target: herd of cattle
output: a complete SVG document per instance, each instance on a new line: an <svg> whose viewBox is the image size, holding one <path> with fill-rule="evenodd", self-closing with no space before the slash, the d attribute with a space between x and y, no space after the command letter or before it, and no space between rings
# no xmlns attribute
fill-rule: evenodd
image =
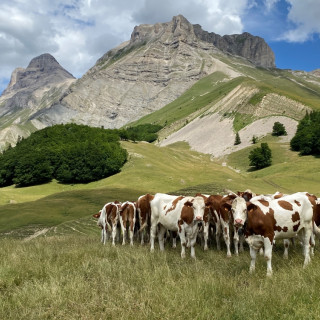
<svg viewBox="0 0 320 320"><path fill-rule="evenodd" d="M232 235L236 254L243 250L244 240L249 244L251 257L250 272L254 272L257 253L260 249L267 262L267 275L272 275L272 268L271 264L272 250L275 240L283 239L285 248L284 257L288 256L289 239L298 238L302 244L304 257L304 267L310 262L310 255L313 255L315 236L320 236L320 198L306 192L300 192L288 195L278 193L267 195L257 195L248 190L236 193L230 192L226 195L208 195L198 194L194 196L177 196L160 193L154 195L148 194L139 197L137 201L121 203L117 201L107 203L94 217L98 219L97 225L101 227L101 241L105 244L109 233L111 234L112 244L115 245L117 230L120 224L123 240L122 245L126 242L127 231L129 231L130 242L132 246L135 232L140 233L141 245L145 240L145 235L150 238L151 251L154 251L154 242L156 235L158 238L160 250L164 250L164 239L169 230L172 235L174 248L176 244L176 238L179 234L181 245L181 257L185 258L185 247L191 248L191 257L195 258L195 246L198 235L202 235L204 250L208 249L209 234L215 234L217 249L220 250L220 239L222 235L227 249L227 256L231 257L230 242Z"/></svg>

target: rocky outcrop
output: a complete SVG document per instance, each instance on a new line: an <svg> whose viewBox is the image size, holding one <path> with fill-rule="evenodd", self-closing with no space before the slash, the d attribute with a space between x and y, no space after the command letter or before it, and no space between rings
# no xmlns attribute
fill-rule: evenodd
<svg viewBox="0 0 320 320"><path fill-rule="evenodd" d="M265 41L261 38L250 34L246 32L241 34L227 35L221 36L212 32L212 33L202 30L201 26L197 24L192 27L194 27L194 31L197 37L202 40L211 43L224 52L226 52L232 55L237 55L243 57L247 59L257 66L267 68L275 68L275 60L274 53Z"/></svg>
<svg viewBox="0 0 320 320"><path fill-rule="evenodd" d="M62 68L53 56L49 54L43 54L33 59L32 59L27 68L18 68L13 71L9 85L0 97L0 149L7 143L15 144L18 136L26 136L36 129L43 128L45 125L38 121L31 121L32 116L40 110L49 106L60 99L71 84L75 79L69 72Z"/></svg>

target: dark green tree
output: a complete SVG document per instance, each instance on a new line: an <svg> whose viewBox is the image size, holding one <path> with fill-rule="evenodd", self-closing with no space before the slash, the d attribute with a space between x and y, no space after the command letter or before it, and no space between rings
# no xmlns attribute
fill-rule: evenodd
<svg viewBox="0 0 320 320"><path fill-rule="evenodd" d="M306 113L305 117L299 122L296 133L290 142L290 146L293 151L299 151L300 155L320 155L320 111L314 111L310 113Z"/></svg>
<svg viewBox="0 0 320 320"><path fill-rule="evenodd" d="M273 126L273 128L272 135L275 136L283 136L287 135L287 133L285 127L282 123L278 122L275 122Z"/></svg>
<svg viewBox="0 0 320 320"><path fill-rule="evenodd" d="M261 147L254 148L254 149L250 151L249 156L249 160L250 166L252 166L256 169L261 169L270 166L272 162L272 153L267 143L261 143Z"/></svg>
<svg viewBox="0 0 320 320"><path fill-rule="evenodd" d="M236 134L234 145L238 145L241 144L241 140L238 131Z"/></svg>
<svg viewBox="0 0 320 320"><path fill-rule="evenodd" d="M256 144L256 143L258 139L254 134L251 141L252 141L252 144Z"/></svg>

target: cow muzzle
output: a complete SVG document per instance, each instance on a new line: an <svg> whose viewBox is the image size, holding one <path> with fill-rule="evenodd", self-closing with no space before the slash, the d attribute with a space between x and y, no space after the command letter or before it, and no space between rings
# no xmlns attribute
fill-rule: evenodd
<svg viewBox="0 0 320 320"><path fill-rule="evenodd" d="M241 219L235 219L234 224L234 225L238 227L242 227L244 225L244 221Z"/></svg>
<svg viewBox="0 0 320 320"><path fill-rule="evenodd" d="M203 217L201 216L196 216L196 221L203 221Z"/></svg>

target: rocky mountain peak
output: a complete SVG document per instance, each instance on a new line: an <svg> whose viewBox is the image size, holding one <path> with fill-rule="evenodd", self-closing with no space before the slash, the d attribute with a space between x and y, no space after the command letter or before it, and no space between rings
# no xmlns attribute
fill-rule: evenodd
<svg viewBox="0 0 320 320"><path fill-rule="evenodd" d="M203 41L211 43L219 49L224 52L228 53L232 55L237 55L245 58L257 66L267 68L275 68L275 58L273 52L264 39L257 36L254 36L247 32L240 34L227 35L221 36L212 32L211 33L204 31L200 25L196 24L197 25L193 25L194 31L197 37Z"/></svg>
<svg viewBox="0 0 320 320"><path fill-rule="evenodd" d="M32 59L26 69L20 68L15 69L11 76L11 80L7 88L3 93L3 96L9 93L14 93L14 92L23 88L35 89L47 85L63 81L66 79L74 79L73 75L64 69L51 54L46 53Z"/></svg>
<svg viewBox="0 0 320 320"><path fill-rule="evenodd" d="M212 44L221 51L234 55L240 56L248 60L257 66L267 68L275 68L275 58L273 52L264 39L257 36L254 36L247 32L240 34L227 35L221 36L212 32L211 33L204 31L199 24L192 25L183 15L178 15L173 17L170 22L163 23L159 23L152 25L143 24L135 27L132 33L130 41L130 45L146 43L152 41L160 40L165 43L179 41L183 41L187 43L193 43L199 40Z"/></svg>

